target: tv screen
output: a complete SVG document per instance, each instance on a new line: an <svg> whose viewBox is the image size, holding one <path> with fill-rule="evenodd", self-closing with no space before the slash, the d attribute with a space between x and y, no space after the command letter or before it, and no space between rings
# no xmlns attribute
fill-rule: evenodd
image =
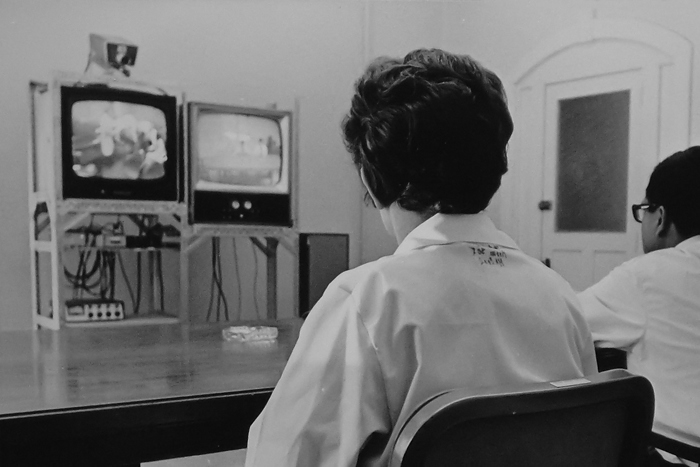
<svg viewBox="0 0 700 467"><path fill-rule="evenodd" d="M275 110L193 102L189 104L189 140L192 196L195 222L229 223L275 225L291 225L291 138L291 112Z"/></svg>
<svg viewBox="0 0 700 467"><path fill-rule="evenodd" d="M168 136L165 114L161 109L141 104L115 101L85 100L74 103L71 110L73 170L79 177L123 180L158 179L165 177L165 161L174 154L167 155L166 143Z"/></svg>
<svg viewBox="0 0 700 467"><path fill-rule="evenodd" d="M63 198L114 199L125 200L179 201L181 197L180 183L183 164L178 150L177 109L177 99L173 96L111 88L103 85L63 87L61 91L63 164Z"/></svg>
<svg viewBox="0 0 700 467"><path fill-rule="evenodd" d="M287 173L284 163L281 121L274 118L257 115L211 111L204 111L199 114L196 130L198 173L195 189L209 191L250 191L286 193L288 189Z"/></svg>

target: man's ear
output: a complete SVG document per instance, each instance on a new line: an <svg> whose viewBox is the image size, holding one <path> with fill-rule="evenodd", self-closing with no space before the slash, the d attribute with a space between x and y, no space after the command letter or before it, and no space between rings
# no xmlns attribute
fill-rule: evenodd
<svg viewBox="0 0 700 467"><path fill-rule="evenodd" d="M372 189L371 185L368 181L368 177L366 176L364 168L360 168L360 176L363 183L366 189L376 208L381 208L382 206L376 197Z"/></svg>
<svg viewBox="0 0 700 467"><path fill-rule="evenodd" d="M657 222L655 228L656 235L661 238L666 237L670 230L671 224L668 214L664 206L659 206L656 211L658 214Z"/></svg>

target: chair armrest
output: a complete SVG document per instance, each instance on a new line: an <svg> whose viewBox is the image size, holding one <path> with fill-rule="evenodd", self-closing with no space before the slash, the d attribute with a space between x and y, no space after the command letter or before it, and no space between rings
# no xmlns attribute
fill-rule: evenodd
<svg viewBox="0 0 700 467"><path fill-rule="evenodd" d="M700 447L693 446L667 437L658 433L652 432L650 440L653 447L675 455L682 459L695 462L700 462Z"/></svg>

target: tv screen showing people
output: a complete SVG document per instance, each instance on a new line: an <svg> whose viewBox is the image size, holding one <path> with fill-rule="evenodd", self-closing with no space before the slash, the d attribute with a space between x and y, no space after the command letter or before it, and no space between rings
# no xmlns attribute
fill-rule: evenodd
<svg viewBox="0 0 700 467"><path fill-rule="evenodd" d="M73 103L71 112L72 130L73 171L78 177L129 180L142 179L146 180L159 179L165 176L165 162L169 156L166 149L167 130L165 114L161 109L147 105L129 102L102 100L83 100Z"/></svg>
<svg viewBox="0 0 700 467"><path fill-rule="evenodd" d="M246 189L285 192L287 188L283 170L282 133L279 121L262 116L233 113L210 112L204 111L199 114L196 131L198 176L194 189L209 191L222 191Z"/></svg>

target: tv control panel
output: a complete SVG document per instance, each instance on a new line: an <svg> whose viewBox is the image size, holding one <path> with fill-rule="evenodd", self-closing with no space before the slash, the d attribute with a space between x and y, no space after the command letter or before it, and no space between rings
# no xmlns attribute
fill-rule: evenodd
<svg viewBox="0 0 700 467"><path fill-rule="evenodd" d="M193 218L194 223L233 224L288 226L292 226L291 205L291 196L282 194L242 193L211 193L204 191L194 191Z"/></svg>

